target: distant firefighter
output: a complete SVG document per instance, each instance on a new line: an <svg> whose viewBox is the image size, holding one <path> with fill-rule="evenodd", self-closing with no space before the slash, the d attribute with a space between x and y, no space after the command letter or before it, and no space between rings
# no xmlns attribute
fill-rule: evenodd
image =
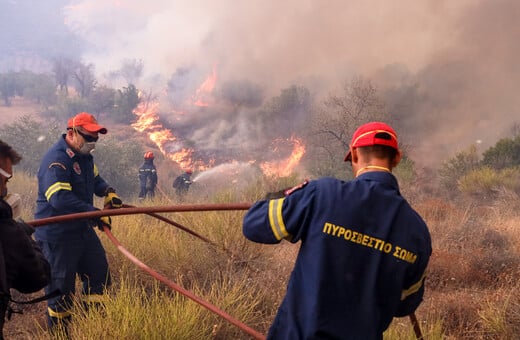
<svg viewBox="0 0 520 340"><path fill-rule="evenodd" d="M187 193L190 186L193 182L191 179L192 171L191 169L187 169L184 173L180 175L175 179L173 183L173 187L175 190L176 194L179 198L183 198Z"/></svg>
<svg viewBox="0 0 520 340"><path fill-rule="evenodd" d="M153 198L155 195L155 189L157 184L158 178L157 171L156 167L153 162L154 160L154 156L153 152L149 151L144 154L144 161L139 170L140 192L138 198L141 199L145 199L146 197Z"/></svg>

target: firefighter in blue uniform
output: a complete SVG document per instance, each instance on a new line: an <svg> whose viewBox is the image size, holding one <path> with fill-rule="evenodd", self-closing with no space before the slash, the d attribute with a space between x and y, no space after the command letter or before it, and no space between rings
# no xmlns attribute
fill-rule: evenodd
<svg viewBox="0 0 520 340"><path fill-rule="evenodd" d="M144 161L139 170L140 192L138 198L143 199L147 197L152 198L155 196L155 188L157 184L158 180L157 171L156 167L153 162L154 160L154 155L152 151L147 151L144 155Z"/></svg>
<svg viewBox="0 0 520 340"><path fill-rule="evenodd" d="M243 223L243 233L250 240L261 243L275 244L284 239L294 243L301 241L299 253L287 287L287 291L268 334L268 339L381 339L393 318L411 314L421 303L424 291L425 272L431 253L431 241L428 229L423 220L400 194L397 180L390 171L399 163L401 156L395 131L384 122L372 122L359 127L354 134L345 161L350 161L355 178L347 182L331 178L324 178L304 183L297 187L272 194L270 198L255 203L245 215Z"/></svg>
<svg viewBox="0 0 520 340"><path fill-rule="evenodd" d="M175 190L177 197L182 201L184 197L187 193L191 184L193 184L193 181L191 180L191 176L193 172L192 169L188 169L183 173L175 178L174 182L173 182L172 186Z"/></svg>
<svg viewBox="0 0 520 340"><path fill-rule="evenodd" d="M107 129L100 125L90 113L82 112L68 120L67 130L43 157L38 173L38 193L35 217L38 219L67 214L100 210L93 205L93 194L104 198L105 208L118 208L122 206L122 201L115 192L99 174L91 153L100 134L106 134ZM111 227L110 217L102 217L97 220L77 220L50 224L37 228L35 236L51 266L51 282L46 288L46 293L59 289L63 295L48 300L48 321L52 331L55 325L66 326L71 318L72 297L75 292L75 279L78 274L83 283L82 292L86 306L103 301L104 289L110 285L110 275L105 251L93 227L97 226L102 230L103 226Z"/></svg>

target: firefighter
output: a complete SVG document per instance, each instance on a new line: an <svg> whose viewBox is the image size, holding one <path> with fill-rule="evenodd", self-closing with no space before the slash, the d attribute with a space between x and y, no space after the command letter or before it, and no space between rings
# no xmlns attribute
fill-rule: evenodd
<svg viewBox="0 0 520 340"><path fill-rule="evenodd" d="M94 149L100 134L107 134L107 129L97 123L96 119L89 113L81 112L68 120L66 133L51 147L43 157L38 173L38 193L35 217L38 219L67 214L100 210L93 205L93 195L104 198L104 208L118 208L122 206L122 201L115 191L100 175L91 153ZM105 291L111 282L106 253L93 227L97 227L102 231L104 226L111 228L111 217L102 217L95 220L84 219L58 223L53 223L37 228L35 236L51 266L52 276L51 282L46 288L47 293L59 288L63 295L48 300L47 312L49 325L53 332L57 327L66 331L66 326L71 319L71 308L77 274L82 282L82 297L87 307L91 304L102 303Z"/></svg>
<svg viewBox="0 0 520 340"><path fill-rule="evenodd" d="M140 192L138 198L141 199L145 199L147 196L152 199L155 195L155 190L158 180L157 171L156 167L153 162L154 160L154 155L152 151L147 151L144 155L144 161L139 170Z"/></svg>
<svg viewBox="0 0 520 340"><path fill-rule="evenodd" d="M13 173L12 166L18 164L21 159L20 155L6 143L0 140L0 339L3 339L3 327L10 298L10 288L16 289L22 293L32 293L41 290L50 281L50 266L40 249L30 236L35 229L19 220L14 220L13 211L9 203L12 195L7 193L7 184Z"/></svg>
<svg viewBox="0 0 520 340"><path fill-rule="evenodd" d="M401 156L395 131L385 123L372 122L361 126L355 131L345 161L350 161L355 178L347 182L332 178L325 178L303 183L296 187L271 194L269 199L260 200L250 208L243 220L243 234L250 240L261 243L276 244L285 239L293 243L301 241L299 252L287 288L286 294L268 333L267 339L383 339L383 332L387 329L393 318L409 315L420 305L423 296L425 272L431 253L431 240L427 225L400 194L398 183L391 171L399 163Z"/></svg>
<svg viewBox="0 0 520 340"><path fill-rule="evenodd" d="M187 169L184 173L180 175L176 178L175 179L172 186L175 190L177 196L181 201L187 193L189 189L190 185L194 182L191 179L192 171L193 173L192 169Z"/></svg>

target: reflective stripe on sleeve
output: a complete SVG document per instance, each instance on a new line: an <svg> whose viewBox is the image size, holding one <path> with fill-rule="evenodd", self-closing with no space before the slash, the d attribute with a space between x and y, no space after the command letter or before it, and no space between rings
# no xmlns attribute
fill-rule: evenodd
<svg viewBox="0 0 520 340"><path fill-rule="evenodd" d="M72 191L72 188L70 183L64 182L56 182L49 187L45 193L45 198L46 196L47 201L49 201L53 194L60 190L65 190Z"/></svg>
<svg viewBox="0 0 520 340"><path fill-rule="evenodd" d="M419 281L414 284L407 289L403 290L401 296L401 302L409 296L417 292L421 288L423 284L423 280L425 279L425 274L423 274Z"/></svg>
<svg viewBox="0 0 520 340"><path fill-rule="evenodd" d="M93 168L94 173L94 177L97 177L99 175L99 171L97 165L94 164L94 170Z"/></svg>
<svg viewBox="0 0 520 340"><path fill-rule="evenodd" d="M271 228L276 239L279 240L288 236L290 236L286 229L283 221L282 214L282 208L283 202L285 198L270 200L269 203L269 219Z"/></svg>

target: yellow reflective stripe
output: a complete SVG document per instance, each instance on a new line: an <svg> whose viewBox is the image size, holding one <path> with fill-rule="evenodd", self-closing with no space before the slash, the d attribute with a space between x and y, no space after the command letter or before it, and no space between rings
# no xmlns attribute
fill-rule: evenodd
<svg viewBox="0 0 520 340"><path fill-rule="evenodd" d="M105 294L89 294L87 295L83 295L82 300L86 303L102 303L107 302L107 300L108 296Z"/></svg>
<svg viewBox="0 0 520 340"><path fill-rule="evenodd" d="M94 164L94 170L93 168L94 172L94 177L96 177L100 174L99 173L97 165Z"/></svg>
<svg viewBox="0 0 520 340"><path fill-rule="evenodd" d="M270 200L269 203L269 219L271 228L276 239L279 240L288 236L290 236L286 229L282 216L282 210L283 202L285 198Z"/></svg>
<svg viewBox="0 0 520 340"><path fill-rule="evenodd" d="M421 288L423 284L423 280L425 279L425 274L423 274L419 281L414 284L409 288L402 291L401 297L401 301L403 300L409 296L417 292Z"/></svg>
<svg viewBox="0 0 520 340"><path fill-rule="evenodd" d="M70 183L64 182L57 182L55 183L49 187L45 193L45 196L47 199L49 201L53 194L60 190L65 190L72 191L72 188Z"/></svg>
<svg viewBox="0 0 520 340"><path fill-rule="evenodd" d="M58 312L53 310L49 307L48 308L48 313L50 317L61 319L72 316L71 315L71 312L69 311Z"/></svg>

